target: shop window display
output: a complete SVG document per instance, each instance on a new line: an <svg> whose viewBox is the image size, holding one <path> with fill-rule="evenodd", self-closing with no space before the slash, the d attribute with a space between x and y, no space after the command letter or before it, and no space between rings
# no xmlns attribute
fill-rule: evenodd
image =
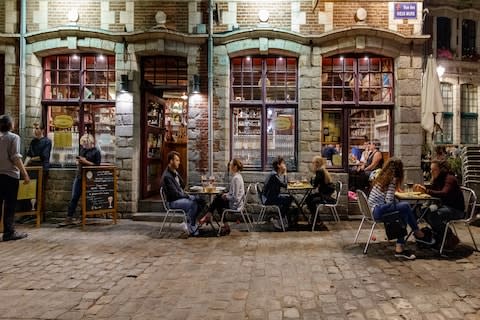
<svg viewBox="0 0 480 320"><path fill-rule="evenodd" d="M286 57L244 57L231 59L231 100L232 142L231 149L232 157L241 159L246 169L255 170L270 170L272 160L279 155L285 158L289 170L297 170L297 143L298 139L297 126L297 59Z"/></svg>
<svg viewBox="0 0 480 320"><path fill-rule="evenodd" d="M115 163L115 100L116 96L115 77L115 65L113 56L83 54L68 55L52 56L44 58L43 63L44 73L43 98L42 103L45 109L47 134L53 143L51 162L51 167L76 167L76 157L79 151L79 138L87 132L95 136L96 144L102 154L102 162Z"/></svg>

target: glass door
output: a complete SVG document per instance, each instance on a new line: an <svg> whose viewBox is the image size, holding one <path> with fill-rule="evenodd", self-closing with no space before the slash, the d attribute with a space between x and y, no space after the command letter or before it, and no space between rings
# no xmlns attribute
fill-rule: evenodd
<svg viewBox="0 0 480 320"><path fill-rule="evenodd" d="M164 128L165 104L163 99L153 93L146 91L144 94L144 98L142 112L143 118L142 161L142 197L146 198L154 195L158 195L160 190L160 181L163 170L165 166L162 160L163 154L165 127Z"/></svg>

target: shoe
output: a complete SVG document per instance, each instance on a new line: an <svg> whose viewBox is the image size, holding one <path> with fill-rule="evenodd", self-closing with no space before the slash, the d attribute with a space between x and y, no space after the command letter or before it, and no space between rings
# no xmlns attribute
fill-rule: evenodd
<svg viewBox="0 0 480 320"><path fill-rule="evenodd" d="M206 225L211 224L211 215L213 215L209 212L206 213L208 214L206 214L199 220L199 224L200 226L206 224Z"/></svg>
<svg viewBox="0 0 480 320"><path fill-rule="evenodd" d="M225 223L224 226L221 227L220 232L220 236L224 236L229 235L231 231L229 225Z"/></svg>
<svg viewBox="0 0 480 320"><path fill-rule="evenodd" d="M73 217L69 217L67 216L64 220L64 221L58 224L58 227L62 227L72 225L76 224L75 223Z"/></svg>
<svg viewBox="0 0 480 320"><path fill-rule="evenodd" d="M10 241L19 240L28 237L28 235L27 233L17 232L16 231L10 234L3 234L3 241Z"/></svg>
<svg viewBox="0 0 480 320"><path fill-rule="evenodd" d="M272 223L274 228L275 229L279 231L283 231L282 227L279 220L277 219L272 219Z"/></svg>
<svg viewBox="0 0 480 320"><path fill-rule="evenodd" d="M416 257L411 251L407 250L404 250L400 252L395 252L394 256L398 258L403 258L408 260L412 260L416 259Z"/></svg>
<svg viewBox="0 0 480 320"><path fill-rule="evenodd" d="M188 226L188 233L192 236L198 236L199 234L199 225L193 225L195 226L189 225Z"/></svg>
<svg viewBox="0 0 480 320"><path fill-rule="evenodd" d="M429 237L425 236L421 238L415 236L416 242L419 243L430 246L434 245L436 242L435 238L433 238L433 237L429 239Z"/></svg>

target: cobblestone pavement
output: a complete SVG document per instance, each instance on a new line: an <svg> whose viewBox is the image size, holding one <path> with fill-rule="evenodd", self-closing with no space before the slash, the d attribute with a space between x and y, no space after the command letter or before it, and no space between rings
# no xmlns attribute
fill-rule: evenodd
<svg viewBox="0 0 480 320"><path fill-rule="evenodd" d="M39 229L19 225L18 230L29 232L30 236L24 240L0 243L0 319L229 319L306 319L423 319L430 320L453 319L480 319L480 254L467 245L471 241L465 228L457 228L465 244L447 258L438 256L431 251L417 250L417 261L405 261L393 257L393 243L384 242L381 229L376 231L377 240L373 243L367 255L362 255L362 246L351 244L359 221L328 223L329 231L312 232L258 232L250 233L233 230L231 236L178 239L178 230L163 234L158 233L158 223L121 220L118 225L92 225L82 231L77 228L58 228L46 225ZM478 242L480 238L480 228L472 227ZM363 244L368 234L366 228L360 240Z"/></svg>

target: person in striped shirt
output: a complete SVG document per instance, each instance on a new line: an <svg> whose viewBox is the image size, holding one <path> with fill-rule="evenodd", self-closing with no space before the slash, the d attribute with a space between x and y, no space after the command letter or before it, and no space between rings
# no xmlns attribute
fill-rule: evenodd
<svg viewBox="0 0 480 320"><path fill-rule="evenodd" d="M411 227L416 238L416 241L431 245L431 241L425 238L424 234L419 228L414 214L408 202L400 202L395 200L395 191L399 189L402 184L404 179L403 164L401 160L397 158L390 158L381 171L375 180L371 191L368 198L368 204L373 213L374 219L381 221L383 215L389 212L395 211L399 211L403 221ZM409 250L405 250L405 238L397 239L395 250L395 256L412 260L416 258L414 254Z"/></svg>

